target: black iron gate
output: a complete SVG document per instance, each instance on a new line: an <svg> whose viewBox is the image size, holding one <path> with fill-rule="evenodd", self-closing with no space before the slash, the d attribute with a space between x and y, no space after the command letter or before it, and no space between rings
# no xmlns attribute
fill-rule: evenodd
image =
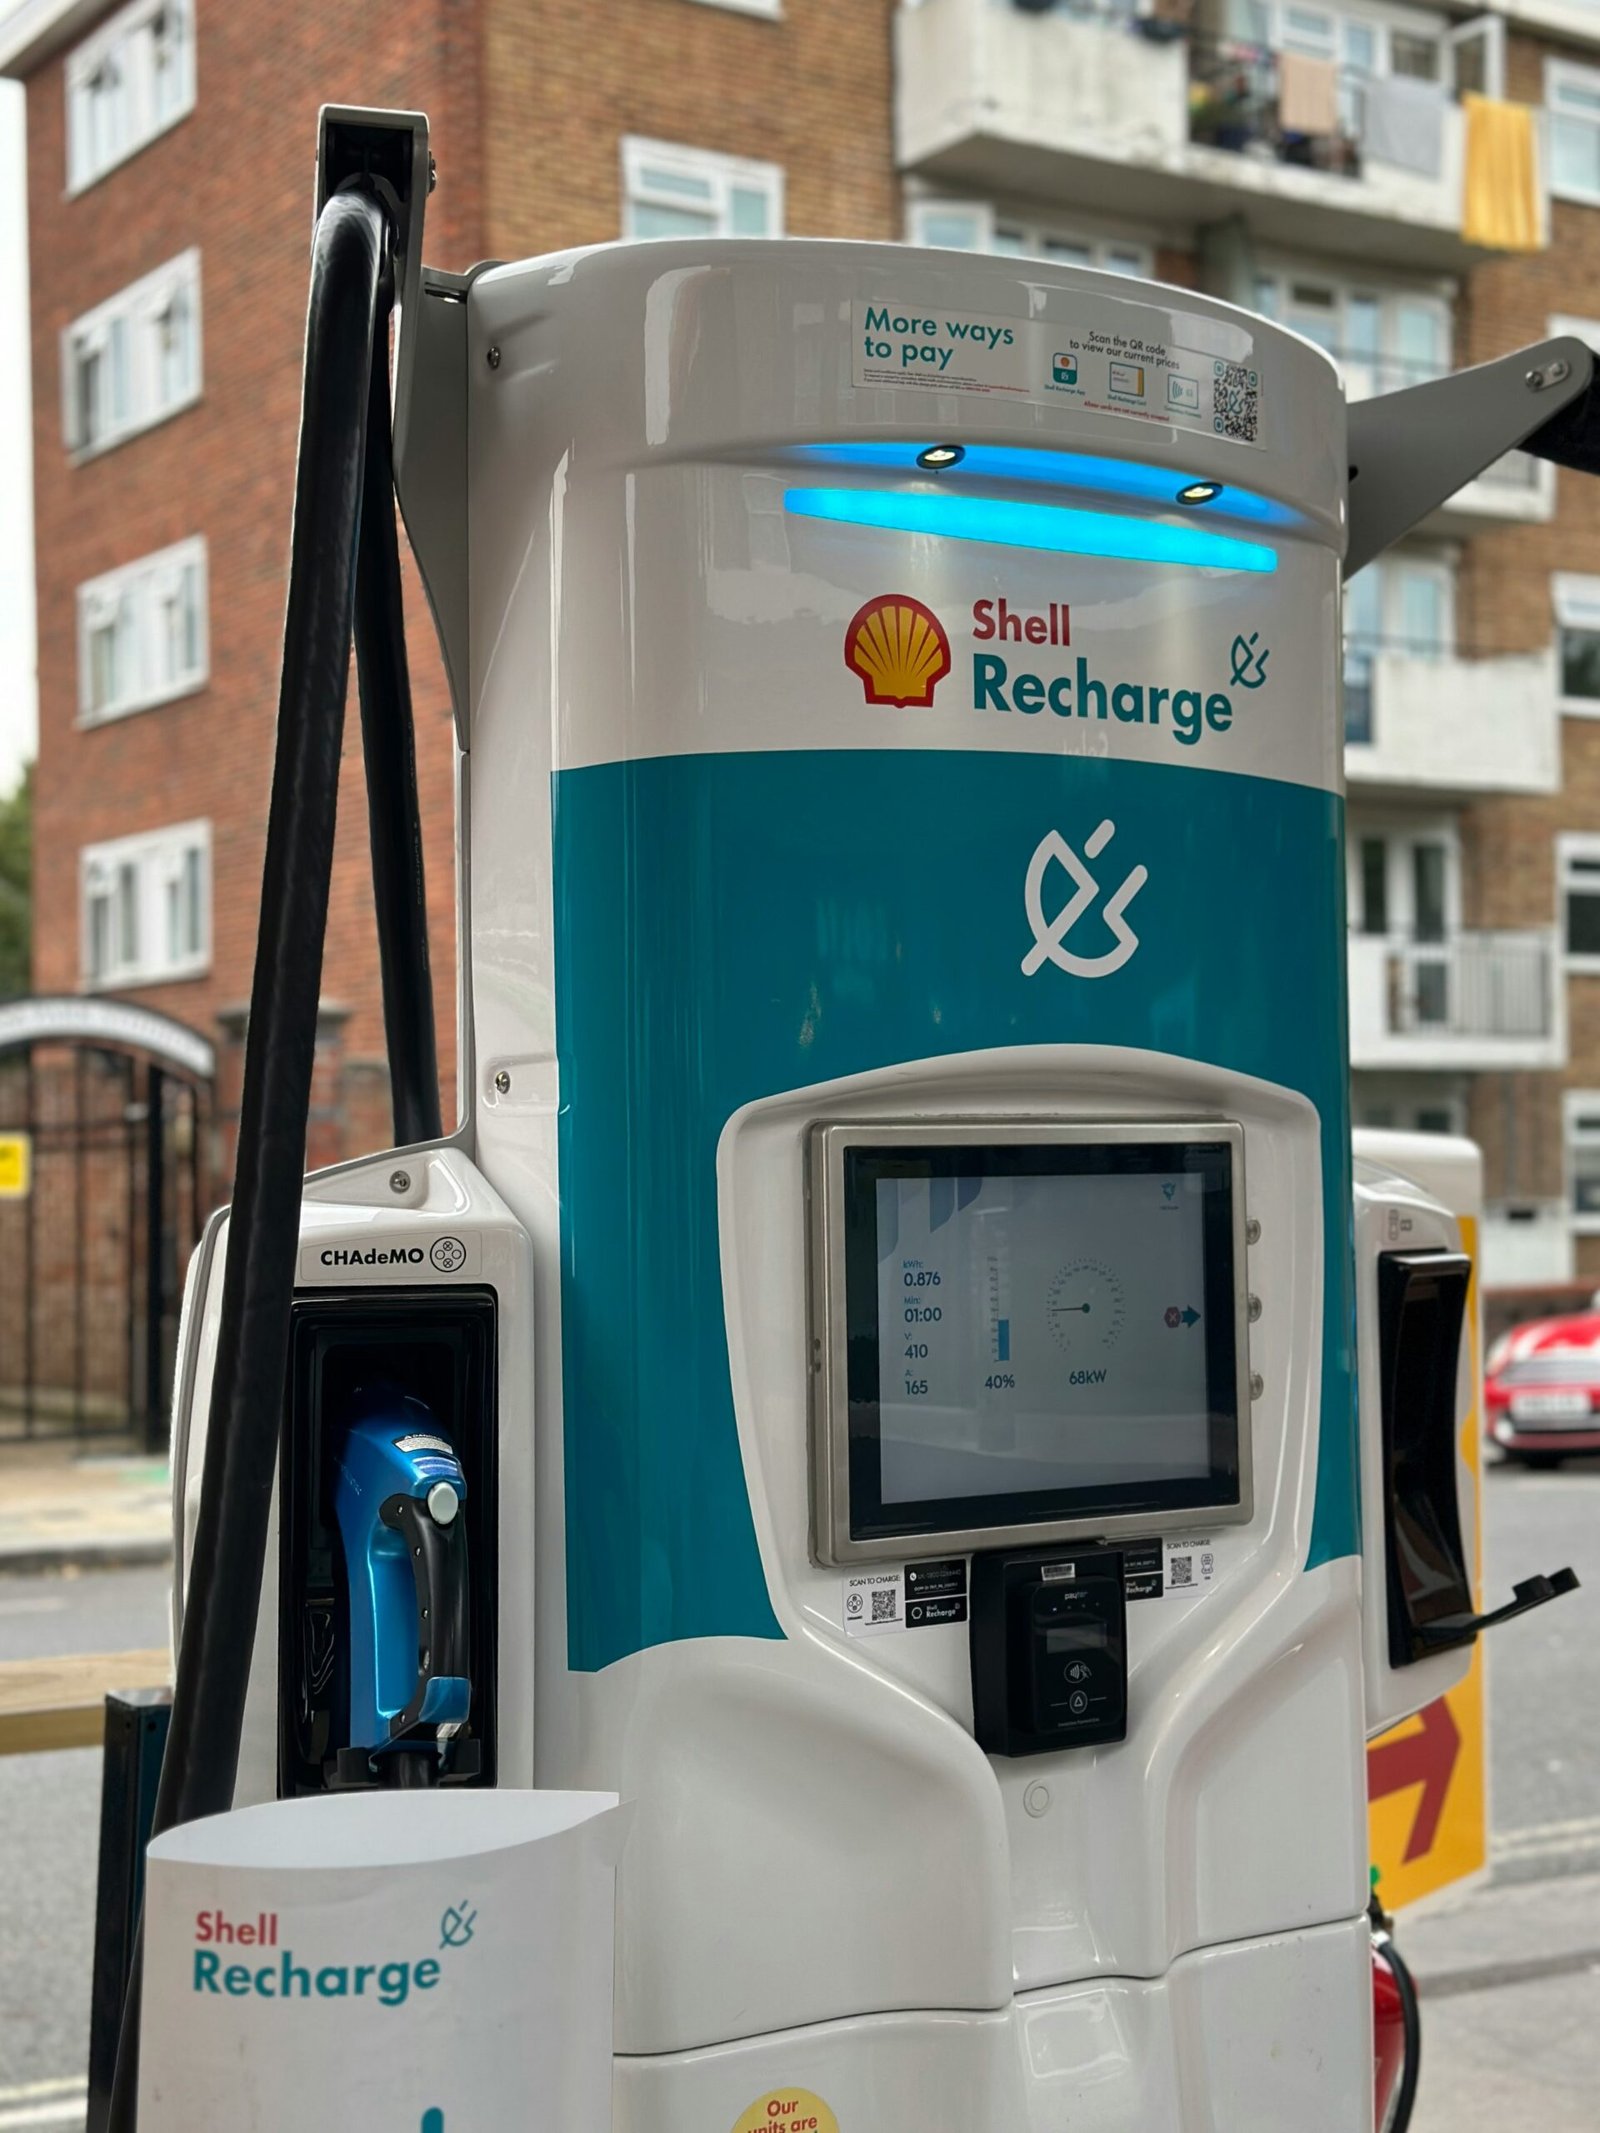
<svg viewBox="0 0 1600 2133"><path fill-rule="evenodd" d="M156 1448L165 1442L184 1270L208 1211L212 1103L211 1048L191 1031L121 1003L24 1001L0 1010L0 1144L10 1143L13 1176L25 1160L28 1190L0 1200L0 1438L116 1436Z"/></svg>

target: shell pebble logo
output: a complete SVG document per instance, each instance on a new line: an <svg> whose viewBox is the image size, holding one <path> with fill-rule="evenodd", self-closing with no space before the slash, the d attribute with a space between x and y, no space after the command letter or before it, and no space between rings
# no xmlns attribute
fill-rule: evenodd
<svg viewBox="0 0 1600 2133"><path fill-rule="evenodd" d="M951 671L950 641L942 624L929 608L909 595L881 595L862 606L849 624L844 641L845 664L863 680L866 703L931 708L935 685Z"/></svg>

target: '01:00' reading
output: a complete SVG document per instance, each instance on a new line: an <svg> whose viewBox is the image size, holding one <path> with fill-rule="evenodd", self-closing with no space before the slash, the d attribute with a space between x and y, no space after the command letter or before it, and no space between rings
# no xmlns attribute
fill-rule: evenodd
<svg viewBox="0 0 1600 2133"><path fill-rule="evenodd" d="M906 1290L915 1291L938 1287L941 1283L941 1273L936 1269L927 1268L917 1261L908 1261L903 1264L903 1283ZM908 1301L904 1309L904 1322L909 1326L940 1323L943 1311L937 1304L920 1304Z"/></svg>
<svg viewBox="0 0 1600 2133"><path fill-rule="evenodd" d="M903 1285L908 1292L924 1291L941 1285L941 1273L913 1260L903 1263ZM908 1298L903 1309L904 1323L909 1328L942 1322L942 1309L938 1304L917 1302ZM911 1374L908 1369L904 1379L904 1395L909 1398L925 1398L929 1390L929 1380ZM926 1359L929 1351L926 1341L910 1341L904 1351L907 1363Z"/></svg>

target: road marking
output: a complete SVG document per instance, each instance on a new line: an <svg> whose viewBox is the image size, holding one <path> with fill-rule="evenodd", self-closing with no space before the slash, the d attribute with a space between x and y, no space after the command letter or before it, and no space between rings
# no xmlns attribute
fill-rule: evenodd
<svg viewBox="0 0 1600 2133"><path fill-rule="evenodd" d="M1600 1815L1596 1815L1529 1826L1510 1831L1494 1839L1495 1852L1534 1848L1544 1848L1552 1844L1577 1838L1600 1838Z"/></svg>
<svg viewBox="0 0 1600 2133"><path fill-rule="evenodd" d="M0 2133L36 2133L36 2129L83 2125L87 2104L87 2083L81 2076L43 2080L0 2090Z"/></svg>
<svg viewBox="0 0 1600 2133"><path fill-rule="evenodd" d="M1534 1982L1600 1969L1600 1946L1564 1953L1533 1957L1417 1977L1418 1995L1423 2001Z"/></svg>
<svg viewBox="0 0 1600 2133"><path fill-rule="evenodd" d="M54 1597L34 1596L0 1601L0 1616L31 1615L64 1612L68 1603L64 1598Z"/></svg>
<svg viewBox="0 0 1600 2133"><path fill-rule="evenodd" d="M83 2127L86 2115L86 2096L80 2096L59 2103L25 2107L17 2112L0 2112L0 2133L36 2133L36 2129L68 2126Z"/></svg>

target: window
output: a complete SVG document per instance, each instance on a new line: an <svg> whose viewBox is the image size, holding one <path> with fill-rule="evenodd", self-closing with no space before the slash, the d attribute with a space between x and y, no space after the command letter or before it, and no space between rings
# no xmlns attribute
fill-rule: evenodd
<svg viewBox="0 0 1600 2133"><path fill-rule="evenodd" d="M776 19L783 14L782 0L701 0L701 4L720 7L734 11L758 15Z"/></svg>
<svg viewBox="0 0 1600 2133"><path fill-rule="evenodd" d="M1057 229L999 212L990 203L920 198L907 204L908 240L914 244L1043 259L1137 277L1149 278L1154 272L1153 247L1138 240Z"/></svg>
<svg viewBox="0 0 1600 2133"><path fill-rule="evenodd" d="M1449 300L1432 292L1356 284L1286 269L1261 274L1256 281L1256 307L1265 315L1314 341L1338 361L1349 398L1358 399L1432 380L1450 370L1452 321Z"/></svg>
<svg viewBox="0 0 1600 2133"><path fill-rule="evenodd" d="M1367 935L1386 935L1389 929L1387 883L1388 846L1383 837L1361 838L1359 846L1360 882L1360 930Z"/></svg>
<svg viewBox="0 0 1600 2133"><path fill-rule="evenodd" d="M1600 1092L1566 1091L1563 1098L1566 1165L1568 1184L1568 1203L1571 1214L1585 1227L1600 1227Z"/></svg>
<svg viewBox="0 0 1600 2133"><path fill-rule="evenodd" d="M67 184L70 192L83 190L185 116L195 103L193 0L138 0L121 10L70 55L66 69Z"/></svg>
<svg viewBox="0 0 1600 2133"><path fill-rule="evenodd" d="M132 985L204 974L210 960L210 823L199 821L84 849L80 856L84 981L90 988Z"/></svg>
<svg viewBox="0 0 1600 2133"><path fill-rule="evenodd" d="M1600 716L1600 578L1559 572L1551 580L1557 639L1561 709L1568 714Z"/></svg>
<svg viewBox="0 0 1600 2133"><path fill-rule="evenodd" d="M1344 592L1344 674L1345 736L1347 744L1372 744L1380 740L1376 694L1376 660L1384 652L1420 659L1445 659L1453 653L1455 641L1455 581L1450 564L1435 556L1401 553L1381 558L1349 579Z"/></svg>
<svg viewBox="0 0 1600 2133"><path fill-rule="evenodd" d="M201 389L200 254L193 249L130 286L68 327L62 337L63 419L66 444L81 455L103 450L149 427L197 400Z"/></svg>
<svg viewBox="0 0 1600 2133"><path fill-rule="evenodd" d="M1557 838L1558 893L1560 898L1563 948L1570 965L1600 972L1600 836L1571 833Z"/></svg>
<svg viewBox="0 0 1600 2133"><path fill-rule="evenodd" d="M196 538L146 557L78 587L79 714L82 724L96 723L155 705L202 686L208 676L207 555L205 540Z"/></svg>
<svg viewBox="0 0 1600 2133"><path fill-rule="evenodd" d="M622 143L624 187L624 235L631 239L669 237L773 237L783 235L784 175L780 165L746 161L696 149L628 136Z"/></svg>
<svg viewBox="0 0 1600 2133"><path fill-rule="evenodd" d="M1428 81L1439 81L1443 72L1440 34L1431 30L1427 14L1416 10L1385 16L1303 4L1303 0L1249 0L1247 15L1250 35L1256 43L1309 57L1329 60L1356 74L1395 74Z"/></svg>
<svg viewBox="0 0 1600 2133"><path fill-rule="evenodd" d="M1548 117L1551 192L1571 200L1600 205L1600 70L1551 59L1545 62L1545 99Z"/></svg>

